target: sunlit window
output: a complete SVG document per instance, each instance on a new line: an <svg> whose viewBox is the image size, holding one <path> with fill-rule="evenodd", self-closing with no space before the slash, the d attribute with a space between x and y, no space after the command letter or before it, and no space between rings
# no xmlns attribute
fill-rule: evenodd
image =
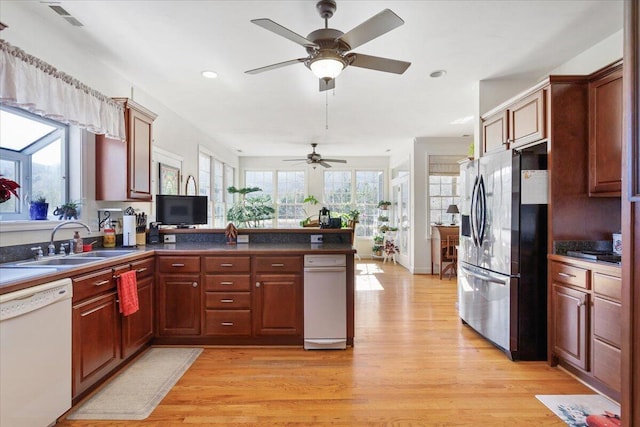
<svg viewBox="0 0 640 427"><path fill-rule="evenodd" d="M49 214L52 219L54 208L67 202L67 159L68 153L67 126L18 109L0 106L0 174L19 183L19 199L13 198L0 205L1 220L10 220L29 219L29 202L43 197L50 206Z"/></svg>

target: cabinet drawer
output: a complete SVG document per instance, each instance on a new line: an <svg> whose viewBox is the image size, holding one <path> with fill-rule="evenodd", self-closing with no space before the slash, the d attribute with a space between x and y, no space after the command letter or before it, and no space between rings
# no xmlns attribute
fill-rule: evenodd
<svg viewBox="0 0 640 427"><path fill-rule="evenodd" d="M251 314L250 310L206 310L205 315L205 331L206 335L242 335L247 336L251 335Z"/></svg>
<svg viewBox="0 0 640 427"><path fill-rule="evenodd" d="M251 289L250 282L250 275L206 275L205 280L205 289L208 291L248 291Z"/></svg>
<svg viewBox="0 0 640 427"><path fill-rule="evenodd" d="M621 347L621 330L622 308L621 304L614 302L595 296L593 300L593 334L597 337L606 342L619 348Z"/></svg>
<svg viewBox="0 0 640 427"><path fill-rule="evenodd" d="M204 257L205 271L215 273L220 272L224 273L229 272L243 272L250 273L250 256L239 256L237 257Z"/></svg>
<svg viewBox="0 0 640 427"><path fill-rule="evenodd" d="M276 256L272 257L268 256L255 257L255 272L281 272L302 273L302 257L298 256Z"/></svg>
<svg viewBox="0 0 640 427"><path fill-rule="evenodd" d="M251 305L251 294L248 292L206 292L206 309L249 309Z"/></svg>
<svg viewBox="0 0 640 427"><path fill-rule="evenodd" d="M137 279L140 279L154 275L154 267L155 265L154 258L150 258L148 259L135 261L131 263L131 269L136 270L136 275Z"/></svg>
<svg viewBox="0 0 640 427"><path fill-rule="evenodd" d="M594 338L593 343L593 376L597 379L601 381L614 390L619 392L621 389L621 350L598 340Z"/></svg>
<svg viewBox="0 0 640 427"><path fill-rule="evenodd" d="M158 259L160 273L200 273L200 257L194 256L163 256Z"/></svg>
<svg viewBox="0 0 640 427"><path fill-rule="evenodd" d="M563 283L587 289L590 289L589 276L589 270L557 262L551 262L551 275L552 281Z"/></svg>
<svg viewBox="0 0 640 427"><path fill-rule="evenodd" d="M73 303L84 300L93 296L116 288L116 282L113 278L113 270L111 268L101 270L88 274L72 278L73 286L73 295L72 299Z"/></svg>
<svg viewBox="0 0 640 427"><path fill-rule="evenodd" d="M602 273L594 272L592 276L593 285L593 289L595 293L612 298L618 301L621 301L621 278L616 277L603 274Z"/></svg>

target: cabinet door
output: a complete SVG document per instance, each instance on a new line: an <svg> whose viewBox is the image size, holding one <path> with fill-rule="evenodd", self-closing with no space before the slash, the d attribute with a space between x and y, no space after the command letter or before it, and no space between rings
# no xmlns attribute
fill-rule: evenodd
<svg viewBox="0 0 640 427"><path fill-rule="evenodd" d="M139 310L128 316L123 316L122 323L123 347L123 358L127 358L148 343L153 338L153 323L154 313L153 306L154 278L151 276L138 280L138 292Z"/></svg>
<svg viewBox="0 0 640 427"><path fill-rule="evenodd" d="M128 122L130 127L128 135L129 141L129 198L137 200L151 200L151 156L152 134L152 124L153 120L142 112L134 108L128 108L129 115Z"/></svg>
<svg viewBox="0 0 640 427"><path fill-rule="evenodd" d="M508 118L507 111L503 111L487 118L483 122L483 153L508 149Z"/></svg>
<svg viewBox="0 0 640 427"><path fill-rule="evenodd" d="M622 146L622 69L618 70L589 84L589 187L590 195L598 196L620 196L621 192Z"/></svg>
<svg viewBox="0 0 640 427"><path fill-rule="evenodd" d="M620 348L622 339L620 320L622 317L622 308L620 303L596 296L593 297L592 317L593 328L592 353L592 368L593 376L614 390L620 393L621 387L621 352Z"/></svg>
<svg viewBox="0 0 640 427"><path fill-rule="evenodd" d="M121 355L120 315L118 309L115 291L96 298L74 305L72 309L73 353L72 357L73 375L73 396L75 397L90 387L106 375L120 363Z"/></svg>
<svg viewBox="0 0 640 427"><path fill-rule="evenodd" d="M540 140L546 137L544 90L539 91L526 97L509 108L509 141L512 148L532 142Z"/></svg>
<svg viewBox="0 0 640 427"><path fill-rule="evenodd" d="M158 285L159 289L158 302L158 321L159 335L164 336L187 336L200 335L201 329L200 325L201 313L201 288L198 275L188 275L178 276L164 275L159 278Z"/></svg>
<svg viewBox="0 0 640 427"><path fill-rule="evenodd" d="M261 274L256 276L256 281L253 294L254 300L253 312L254 320L254 332L255 336L274 335L289 335L302 336L303 318L302 280L299 274Z"/></svg>
<svg viewBox="0 0 640 427"><path fill-rule="evenodd" d="M565 287L554 283L552 287L553 291L553 305L554 309L553 330L553 348L556 356L584 370L588 370L587 345L587 314L588 312L586 308L588 296L586 293Z"/></svg>

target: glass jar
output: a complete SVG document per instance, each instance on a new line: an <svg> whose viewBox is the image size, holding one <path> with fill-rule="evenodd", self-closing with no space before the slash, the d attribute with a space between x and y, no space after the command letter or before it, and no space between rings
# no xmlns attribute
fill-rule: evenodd
<svg viewBox="0 0 640 427"><path fill-rule="evenodd" d="M114 248L116 245L116 239L115 230L112 228L106 228L104 229L103 242L103 247L106 248Z"/></svg>

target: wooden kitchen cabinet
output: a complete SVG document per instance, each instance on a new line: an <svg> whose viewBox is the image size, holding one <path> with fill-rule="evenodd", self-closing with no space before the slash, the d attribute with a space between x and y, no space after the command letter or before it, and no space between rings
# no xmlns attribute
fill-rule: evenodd
<svg viewBox="0 0 640 427"><path fill-rule="evenodd" d="M121 360L121 340L120 317L117 301L116 286L112 268L107 268L72 278L73 287L72 314L72 393L74 397L87 390L118 366Z"/></svg>
<svg viewBox="0 0 640 427"><path fill-rule="evenodd" d="M202 288L200 284L200 256L159 256L157 269L158 273L157 278L158 291L157 306L158 336L196 336L201 334L201 312Z"/></svg>
<svg viewBox="0 0 640 427"><path fill-rule="evenodd" d="M623 107L622 96L622 63L596 73L589 83L589 196L621 196L622 160Z"/></svg>
<svg viewBox="0 0 640 427"><path fill-rule="evenodd" d="M131 269L136 271L139 307L138 311L128 316L123 316L122 321L122 357L126 359L149 343L153 337L154 329L154 287L155 279L154 258L131 263Z"/></svg>
<svg viewBox="0 0 640 427"><path fill-rule="evenodd" d="M208 336L251 336L252 331L251 322L251 256L218 256L203 258L205 277L205 305L204 334Z"/></svg>
<svg viewBox="0 0 640 427"><path fill-rule="evenodd" d="M151 180L152 124L157 116L147 109L128 98L113 98L125 106L125 129L126 141L109 138L103 135L96 135L96 200L129 201L152 201Z"/></svg>
<svg viewBox="0 0 640 427"><path fill-rule="evenodd" d="M559 284L554 284L552 296L554 304L553 336L554 336L553 348L557 357L559 357L581 369L588 370L587 344L588 340L587 319L588 312L587 307L589 297L587 293L566 287Z"/></svg>
<svg viewBox="0 0 640 427"><path fill-rule="evenodd" d="M483 140L483 153L487 153L495 151L499 151L508 149L508 112L505 110L497 113L484 119L482 124Z"/></svg>
<svg viewBox="0 0 640 427"><path fill-rule="evenodd" d="M303 337L303 295L301 274L302 270L302 256L282 256L278 257L262 256L255 256L254 261L254 281L255 285L253 289L253 332L255 336L285 335Z"/></svg>
<svg viewBox="0 0 640 427"><path fill-rule="evenodd" d="M545 96L545 89L540 89L509 107L509 144L510 148L516 148L523 145L546 138Z"/></svg>

